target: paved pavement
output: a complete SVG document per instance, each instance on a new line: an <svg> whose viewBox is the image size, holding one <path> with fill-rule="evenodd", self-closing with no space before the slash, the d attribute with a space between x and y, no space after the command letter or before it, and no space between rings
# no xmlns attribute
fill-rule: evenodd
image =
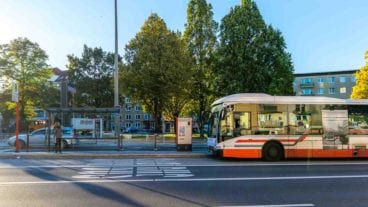
<svg viewBox="0 0 368 207"><path fill-rule="evenodd" d="M32 148L28 150L22 150L19 152L15 152L15 149L9 146L4 142L0 143L0 159L50 159L87 158L91 158L95 159L100 158L201 158L210 156L209 152L208 152L205 140L197 140L193 141L192 151L176 151L176 144L172 141L162 141L155 143L151 141L139 140L124 140L122 149L117 149L117 143L111 142L88 143L80 146L73 147L63 150L62 154L49 151L46 147L38 148Z"/></svg>
<svg viewBox="0 0 368 207"><path fill-rule="evenodd" d="M335 161L327 160L318 161L302 160L285 161L273 163L250 160L235 160L184 158L133 158L129 159L94 159L36 160L10 159L0 160L0 206L137 206L141 207L146 206L204 206L285 207L342 206L368 206L368 162L364 160Z"/></svg>

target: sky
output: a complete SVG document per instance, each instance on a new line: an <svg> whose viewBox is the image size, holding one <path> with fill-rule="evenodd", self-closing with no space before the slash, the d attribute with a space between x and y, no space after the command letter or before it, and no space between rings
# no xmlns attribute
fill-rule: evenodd
<svg viewBox="0 0 368 207"><path fill-rule="evenodd" d="M255 0L266 23L280 30L286 42L287 50L291 54L295 72L300 73L341 70L360 69L365 63L364 54L368 49L368 15L366 11L368 0ZM5 44L18 37L26 37L39 44L41 48L45 50L49 57L48 64L53 67L57 67L63 70L67 69L67 54L81 55L84 43L90 47L100 47L107 51L114 52L114 0L0 0L0 44ZM135 35L151 13L156 13L165 20L169 29L183 32L186 21L186 11L188 0L118 0L119 54L123 55L125 46ZM218 22L229 12L230 8L240 4L241 0L206 0L213 5L214 20Z"/></svg>

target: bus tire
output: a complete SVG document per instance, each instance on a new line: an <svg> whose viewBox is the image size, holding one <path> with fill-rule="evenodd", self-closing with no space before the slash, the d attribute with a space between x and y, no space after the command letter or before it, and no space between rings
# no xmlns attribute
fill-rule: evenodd
<svg viewBox="0 0 368 207"><path fill-rule="evenodd" d="M269 161L273 162L281 160L284 158L284 150L281 144L277 142L273 141L272 141L265 144L262 150L262 157L265 161Z"/></svg>

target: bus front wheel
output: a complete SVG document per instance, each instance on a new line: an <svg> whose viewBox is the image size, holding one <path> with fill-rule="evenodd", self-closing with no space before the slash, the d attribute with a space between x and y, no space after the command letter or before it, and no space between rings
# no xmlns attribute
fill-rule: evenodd
<svg viewBox="0 0 368 207"><path fill-rule="evenodd" d="M276 142L269 142L268 144L267 142L263 148L262 153L262 158L267 161L273 161L271 162L278 161L284 158L284 152L283 148L280 143Z"/></svg>

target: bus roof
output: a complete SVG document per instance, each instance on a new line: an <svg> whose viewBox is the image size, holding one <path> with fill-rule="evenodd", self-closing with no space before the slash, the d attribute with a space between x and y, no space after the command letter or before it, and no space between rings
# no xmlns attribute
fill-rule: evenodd
<svg viewBox="0 0 368 207"><path fill-rule="evenodd" d="M242 104L320 104L343 105L368 105L368 99L342 99L329 97L317 96L272 96L267 94L261 93L242 93L238 94L235 94L223 97L213 102L212 106L222 104L227 105L244 103Z"/></svg>

